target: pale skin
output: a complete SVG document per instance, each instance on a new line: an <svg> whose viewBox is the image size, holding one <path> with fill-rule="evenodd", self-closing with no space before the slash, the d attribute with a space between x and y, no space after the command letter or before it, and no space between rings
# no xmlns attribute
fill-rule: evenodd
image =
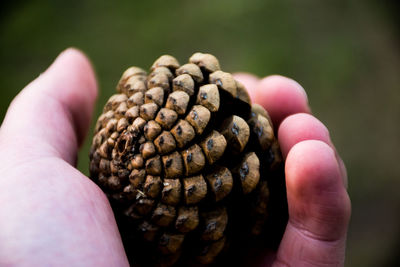
<svg viewBox="0 0 400 267"><path fill-rule="evenodd" d="M94 72L88 59L76 49L66 49L45 72L23 89L10 105L0 130L0 266L129 266L110 206L105 196L97 186L75 168L78 149L87 133L97 94L97 86ZM249 89L252 100L264 106L268 111L278 132L278 136L285 162L286 185L289 209L289 221L281 243L277 252L262 252L255 264L262 266L344 266L346 235L351 211L350 200L346 189L347 177L344 165L330 139L328 129L311 114L305 91L297 82L281 76L271 76L261 79L249 74L237 74L236 78Z"/></svg>

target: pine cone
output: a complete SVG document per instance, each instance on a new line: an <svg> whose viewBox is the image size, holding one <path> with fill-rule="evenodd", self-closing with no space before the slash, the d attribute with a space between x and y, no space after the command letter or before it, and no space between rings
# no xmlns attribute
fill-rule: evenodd
<svg viewBox="0 0 400 267"><path fill-rule="evenodd" d="M171 265L179 259L194 260L204 264L212 263L228 244L233 245L244 237L260 234L272 218L277 206L286 212L282 159L271 121L267 113L261 106L251 103L248 93L242 84L234 79L231 74L221 71L218 60L211 54L196 53L182 67L174 57L165 54L156 60L149 75L141 68L131 67L124 72L117 86L118 93L110 98L96 124L90 155L90 175L92 180L98 184L107 195L113 208L128 257L140 261L146 265L152 264Z"/></svg>

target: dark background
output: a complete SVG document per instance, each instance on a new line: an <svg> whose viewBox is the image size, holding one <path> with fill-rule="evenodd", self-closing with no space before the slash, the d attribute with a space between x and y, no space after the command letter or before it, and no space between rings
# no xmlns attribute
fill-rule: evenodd
<svg viewBox="0 0 400 267"><path fill-rule="evenodd" d="M346 266L399 266L400 238L400 168L398 152L400 148L400 39L399 6L396 1L292 0L270 1L261 0L143 1L103 1L94 0L78 1L4 1L0 1L0 120L2 120L10 101L27 83L38 76L54 59L60 51L70 46L80 48L89 56L97 72L100 90L96 113L97 117L107 98L114 93L115 85L124 69L133 64L148 69L158 55L167 53L175 56L184 63L192 53L198 51L214 53L219 59L223 69L231 72L242 71L251 72L261 77L272 74L283 74L296 80L306 88L314 114L326 124L337 147L347 165L349 177L349 192L352 200L353 212L348 237ZM88 140L79 155L79 170L88 174Z"/></svg>

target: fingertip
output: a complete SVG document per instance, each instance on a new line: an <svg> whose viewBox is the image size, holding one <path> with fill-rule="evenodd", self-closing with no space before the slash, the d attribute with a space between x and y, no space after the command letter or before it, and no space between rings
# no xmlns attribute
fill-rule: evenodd
<svg viewBox="0 0 400 267"><path fill-rule="evenodd" d="M278 75L273 75L262 79L256 88L256 102L263 106L268 110L274 124L278 126L284 118L292 114L299 113L310 113L310 109L308 105L308 100L307 95L303 87L295 81L289 78Z"/></svg>
<svg viewBox="0 0 400 267"><path fill-rule="evenodd" d="M247 73L242 72L240 73L235 73L234 76L235 79L243 84L247 90L249 94L252 101L253 102L255 102L257 97L256 96L256 89L258 82L259 84L259 79L257 76Z"/></svg>
<svg viewBox="0 0 400 267"><path fill-rule="evenodd" d="M46 94L51 95L65 106L65 109L71 113L79 143L81 145L89 127L94 105L98 94L97 83L93 67L87 56L81 51L75 48L68 48L60 53L53 63L36 82L41 82L39 90L46 91Z"/></svg>
<svg viewBox="0 0 400 267"><path fill-rule="evenodd" d="M340 168L335 156L335 152L327 143L317 140L307 140L298 143L292 147L287 156L285 169L290 219L298 227L303 228L317 237L328 240L336 240L345 234L350 215L350 201L341 177Z"/></svg>
<svg viewBox="0 0 400 267"><path fill-rule="evenodd" d="M294 192L303 192L302 187L304 185L306 189L309 185L321 185L321 189L329 188L331 183L337 183L336 178L340 175L338 166L333 149L325 143L319 140L305 140L307 141L302 141L294 145L287 155L285 172L289 177L293 177L296 179L290 179L287 181L289 185L295 189ZM320 184L324 182L324 186ZM313 178L313 181L309 180ZM304 179L307 180L305 183Z"/></svg>
<svg viewBox="0 0 400 267"><path fill-rule="evenodd" d="M302 141L309 140L318 140L323 142L330 146L333 150L335 154L336 159L338 163L344 185L347 189L347 173L345 165L343 161L340 156L336 150L334 145L331 140L330 136L329 131L325 125L314 116L306 113L297 113L289 116L282 121L278 130L278 138L283 157L286 158L287 155L292 147L296 144Z"/></svg>
<svg viewBox="0 0 400 267"><path fill-rule="evenodd" d="M95 99L98 93L97 86L97 82L95 74L91 63L88 57L80 50L74 47L70 47L61 52L50 66L45 72L44 75L51 74L47 76L54 77L59 77L71 78L78 81L81 87L86 87L85 94L89 94L91 99Z"/></svg>
<svg viewBox="0 0 400 267"><path fill-rule="evenodd" d="M309 114L305 113L297 113L289 116L282 121L278 130L278 138L283 156L286 157L290 149L296 144L302 141L307 140L319 140L324 142L328 144L331 144L329 132L325 125L315 117Z"/></svg>

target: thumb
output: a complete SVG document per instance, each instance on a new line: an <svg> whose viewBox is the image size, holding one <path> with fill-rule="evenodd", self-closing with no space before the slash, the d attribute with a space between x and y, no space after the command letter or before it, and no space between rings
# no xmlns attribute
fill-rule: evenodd
<svg viewBox="0 0 400 267"><path fill-rule="evenodd" d="M83 53L75 49L70 48L61 53L50 67L35 80L22 90L12 102L8 110L0 130L0 148L12 147L16 154L8 153L7 157L13 157L20 161L45 156L54 156L62 158L71 164L75 163L78 146L82 143L90 124L94 103L97 96L97 87L94 72L89 61Z"/></svg>

